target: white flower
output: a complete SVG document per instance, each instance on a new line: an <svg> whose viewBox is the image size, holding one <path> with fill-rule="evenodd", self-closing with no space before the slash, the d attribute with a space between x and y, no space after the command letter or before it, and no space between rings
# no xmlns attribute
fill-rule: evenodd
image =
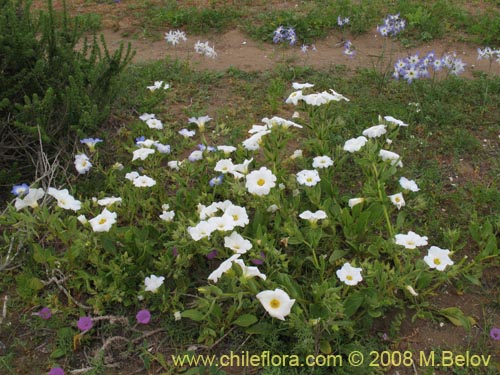
<svg viewBox="0 0 500 375"><path fill-rule="evenodd" d="M295 82L291 84L293 85L292 86L295 90L299 90L305 88L310 88L314 87L314 84L306 83L299 83Z"/></svg>
<svg viewBox="0 0 500 375"><path fill-rule="evenodd" d="M298 184L309 186L314 186L321 180L319 176L319 173L315 170L302 170L296 174Z"/></svg>
<svg viewBox="0 0 500 375"><path fill-rule="evenodd" d="M349 263L345 263L342 267L336 271L336 274L339 279L347 285L348 285L352 286L357 284L363 280L361 275L362 269L360 268L352 267Z"/></svg>
<svg viewBox="0 0 500 375"><path fill-rule="evenodd" d="M353 153L358 151L366 144L367 140L367 138L363 136L358 137L350 139L345 142L343 149L348 152Z"/></svg>
<svg viewBox="0 0 500 375"><path fill-rule="evenodd" d="M386 129L386 125L380 124L382 125L376 125L364 130L362 133L363 135L369 138L374 138L379 137L387 132Z"/></svg>
<svg viewBox="0 0 500 375"><path fill-rule="evenodd" d="M285 320L285 317L290 314L292 306L295 302L295 299L290 299L289 295L281 289L277 288L274 291L270 290L263 291L257 294L256 297L261 303L265 310L273 317L281 320Z"/></svg>
<svg viewBox="0 0 500 375"><path fill-rule="evenodd" d="M313 94L304 95L302 96L302 100L307 104L315 106L319 106L328 102L328 99L322 95L317 93L313 93Z"/></svg>
<svg viewBox="0 0 500 375"><path fill-rule="evenodd" d="M412 231L409 231L408 234L396 234L395 237L395 243L399 245L401 245L408 249L414 249L419 246L426 246L428 242L427 243L428 237L426 236L421 236Z"/></svg>
<svg viewBox="0 0 500 375"><path fill-rule="evenodd" d="M180 166L181 166L183 162L181 161L169 161L167 164L169 168L173 169L174 170L180 170Z"/></svg>
<svg viewBox="0 0 500 375"><path fill-rule="evenodd" d="M164 86L163 81L155 81L154 84L155 85L149 86L146 87L151 91L154 91L162 88L166 90L171 86L168 84L166 82Z"/></svg>
<svg viewBox="0 0 500 375"><path fill-rule="evenodd" d="M242 142L243 147L248 150L253 151L258 150L262 141L262 137L267 134L271 133L271 130L264 130L266 131L261 131L254 134L253 135Z"/></svg>
<svg viewBox="0 0 500 375"><path fill-rule="evenodd" d="M150 187L156 185L156 181L152 178L145 175L144 176L140 176L133 180L133 182L134 186L139 187Z"/></svg>
<svg viewBox="0 0 500 375"><path fill-rule="evenodd" d="M69 193L67 189L60 190L50 187L47 193L53 197L57 200L57 205L64 209L69 209L74 211L78 211L81 207L81 202L77 200L72 196Z"/></svg>
<svg viewBox="0 0 500 375"><path fill-rule="evenodd" d="M195 150L188 156L188 160L191 162L193 162L198 161L203 159L203 152L199 150Z"/></svg>
<svg viewBox="0 0 500 375"><path fill-rule="evenodd" d="M188 232L193 240L195 241L199 241L201 239L206 237L209 238L213 231L214 232L217 228L213 227L213 223L209 223L208 221L201 221L194 227L188 227Z"/></svg>
<svg viewBox="0 0 500 375"><path fill-rule="evenodd" d="M114 197L108 197L98 200L97 203L99 205L108 207L113 204L116 203L120 203L122 202L122 198L112 196Z"/></svg>
<svg viewBox="0 0 500 375"><path fill-rule="evenodd" d="M273 127L278 126L288 129L290 127L303 128L303 126L296 123L292 121L287 120L277 116L274 116L270 119L266 117L261 120L266 124L268 129L272 129Z"/></svg>
<svg viewBox="0 0 500 375"><path fill-rule="evenodd" d="M325 92L322 94L326 96L327 94L333 96L333 99L331 100L338 101L343 100L347 101L351 101L349 99L342 95L336 92L332 89L330 89L331 94L329 94Z"/></svg>
<svg viewBox="0 0 500 375"><path fill-rule="evenodd" d="M194 130L192 131L189 130L184 128L185 129L181 129L178 133L182 136L186 138L188 138L192 137L197 133Z"/></svg>
<svg viewBox="0 0 500 375"><path fill-rule="evenodd" d="M140 176L138 172L134 171L130 172L125 175L125 178L131 181L135 180L136 178Z"/></svg>
<svg viewBox="0 0 500 375"><path fill-rule="evenodd" d="M181 320L182 317L180 311L175 311L174 313L174 317L175 321L177 321Z"/></svg>
<svg viewBox="0 0 500 375"><path fill-rule="evenodd" d="M208 224L212 226L215 230L224 231L229 231L234 229L234 224L232 218L229 216L223 216L219 217L212 217L208 219Z"/></svg>
<svg viewBox="0 0 500 375"><path fill-rule="evenodd" d="M84 174L89 171L92 166L92 165L89 158L86 154L77 154L76 156L75 154L75 159L74 163L75 167L79 174Z"/></svg>
<svg viewBox="0 0 500 375"><path fill-rule="evenodd" d="M224 246L232 250L236 253L240 254L244 254L245 253L252 248L252 245L250 241L245 239L239 234L237 232L233 231L230 236L228 236L224 237Z"/></svg>
<svg viewBox="0 0 500 375"><path fill-rule="evenodd" d="M385 161L390 160L392 165L395 165L399 167L403 167L403 166L400 155L398 154L387 150L381 149L379 152L379 156Z"/></svg>
<svg viewBox="0 0 500 375"><path fill-rule="evenodd" d="M276 204L273 204L271 205L267 208L266 212L272 213L276 212L279 208Z"/></svg>
<svg viewBox="0 0 500 375"><path fill-rule="evenodd" d="M26 207L30 207L34 208L38 207L38 200L42 198L45 194L45 191L41 188L30 188L28 192L24 198L16 198L14 204L17 211L21 209Z"/></svg>
<svg viewBox="0 0 500 375"><path fill-rule="evenodd" d="M155 118L151 118L146 121L146 125L147 124L149 128L154 129L159 129L159 130L163 129L163 125L161 121Z"/></svg>
<svg viewBox="0 0 500 375"><path fill-rule="evenodd" d="M401 177L399 181L400 185L403 189L409 190L413 192L416 192L420 190L418 186L414 180L410 180L405 177Z"/></svg>
<svg viewBox="0 0 500 375"><path fill-rule="evenodd" d="M210 47L207 41L203 43L199 41L197 41L194 46L195 52L202 55L215 59L217 55L216 51L215 53L214 47Z"/></svg>
<svg viewBox="0 0 500 375"><path fill-rule="evenodd" d="M302 90L300 90L292 92L286 100L285 102L286 104L290 104L297 105L299 100L303 99L302 98Z"/></svg>
<svg viewBox="0 0 500 375"><path fill-rule="evenodd" d="M133 152L133 156L132 161L137 160L137 159L144 160L151 154L155 153L155 150L150 148L142 147Z"/></svg>
<svg viewBox="0 0 500 375"><path fill-rule="evenodd" d="M146 140L138 141L137 140L136 145L143 147L151 148L156 142L156 141L149 139L144 139Z"/></svg>
<svg viewBox="0 0 500 375"><path fill-rule="evenodd" d="M402 193L398 193L393 195L388 196L393 204L399 209L397 210L401 209L401 207L405 206L405 201Z"/></svg>
<svg viewBox="0 0 500 375"><path fill-rule="evenodd" d="M218 268L211 273L208 277L208 280L217 283L218 280L222 275L223 274L228 271L232 268L232 263L236 261L240 256L240 254L234 254L229 258L221 263Z"/></svg>
<svg viewBox="0 0 500 375"><path fill-rule="evenodd" d="M267 276L259 271L258 267L252 266L246 266L242 259L236 259L235 262L237 264L241 267L242 271L243 277L247 278L258 277L264 280L266 280Z"/></svg>
<svg viewBox="0 0 500 375"><path fill-rule="evenodd" d="M168 222L172 221L175 216L175 212L174 211L170 211L164 210L160 216L159 214L160 219L164 220L164 221Z"/></svg>
<svg viewBox="0 0 500 375"><path fill-rule="evenodd" d="M108 232L113 224L116 223L117 213L108 211L106 207L99 215L94 218L87 221L91 224L93 231L98 232Z"/></svg>
<svg viewBox="0 0 500 375"><path fill-rule="evenodd" d="M243 207L238 206L234 205L232 205L225 209L224 212L223 217L229 217L234 226L244 227L249 224L249 218L245 208Z"/></svg>
<svg viewBox="0 0 500 375"><path fill-rule="evenodd" d="M158 151L159 152L163 154L169 154L171 151L171 149L170 145L165 145L158 142L155 142L154 145Z"/></svg>
<svg viewBox="0 0 500 375"><path fill-rule="evenodd" d="M318 220L327 218L327 217L326 213L322 210L318 210L314 213L308 210L306 210L299 215L299 217L305 220L307 220L311 223L316 223Z"/></svg>
<svg viewBox="0 0 500 375"><path fill-rule="evenodd" d="M118 162L114 163L116 164L113 164L112 168L118 170L122 170L124 169L124 165Z"/></svg>
<svg viewBox="0 0 500 375"><path fill-rule="evenodd" d="M428 255L424 257L424 261L428 264L430 268L434 268L440 271L444 271L447 265L451 266L455 263L449 258L450 250L446 249L441 249L435 246L431 246L428 251Z"/></svg>
<svg viewBox="0 0 500 375"><path fill-rule="evenodd" d="M166 277L161 276L151 275L148 277L146 277L144 281L145 285L145 291L149 291L155 293L156 293L159 288L163 285L165 278Z"/></svg>
<svg viewBox="0 0 500 375"><path fill-rule="evenodd" d="M419 295L414 289L411 285L407 285L406 288L412 296L416 296L415 297Z"/></svg>
<svg viewBox="0 0 500 375"><path fill-rule="evenodd" d="M365 198L351 198L353 199L349 199L348 204L350 208L353 208L355 205L363 203L365 200Z"/></svg>
<svg viewBox="0 0 500 375"><path fill-rule="evenodd" d="M178 44L181 40L183 41L187 41L186 35L185 32L178 30L171 30L167 33L165 33L165 37L164 38L166 41L174 46Z"/></svg>
<svg viewBox="0 0 500 375"><path fill-rule="evenodd" d="M214 171L223 173L224 174L225 174L234 170L234 165L231 159L222 159L217 162L215 168L214 166Z"/></svg>
<svg viewBox="0 0 500 375"><path fill-rule="evenodd" d="M221 146L217 146L217 150L219 150L223 152L223 153L227 155L237 150L237 148L233 146L223 145L219 145Z"/></svg>
<svg viewBox="0 0 500 375"><path fill-rule="evenodd" d="M303 151L300 149L296 149L298 150L295 150L293 154L290 157L291 160L303 157Z"/></svg>
<svg viewBox="0 0 500 375"><path fill-rule="evenodd" d="M334 163L332 159L328 156L324 155L326 156L320 156L314 157L312 167L315 168L326 168L333 165Z"/></svg>
<svg viewBox="0 0 500 375"><path fill-rule="evenodd" d="M88 221L84 214L77 216L77 219L80 223L84 225L88 223Z"/></svg>
<svg viewBox="0 0 500 375"><path fill-rule="evenodd" d="M188 119L189 123L193 123L197 124L198 127L201 132L203 132L205 128L205 123L213 119L208 116L203 116L197 118L193 117Z"/></svg>
<svg viewBox="0 0 500 375"><path fill-rule="evenodd" d="M253 171L246 176L246 183L245 185L249 193L261 196L269 194L271 188L275 187L276 183L276 177L270 170L265 167L262 167L258 170Z"/></svg>
<svg viewBox="0 0 500 375"><path fill-rule="evenodd" d="M391 116L384 116L384 119L388 122L395 124L401 127L401 126L406 127L409 125L407 124L402 121L395 118Z"/></svg>
<svg viewBox="0 0 500 375"><path fill-rule="evenodd" d="M146 122L147 120L155 118L155 114L143 113L145 114L143 114L139 117L142 121Z"/></svg>
<svg viewBox="0 0 500 375"><path fill-rule="evenodd" d="M248 174L248 169L249 165L253 160L253 158L249 159L245 159L243 163L237 164L234 165L234 169L231 173L237 177L238 177L237 172L239 172L244 175Z"/></svg>

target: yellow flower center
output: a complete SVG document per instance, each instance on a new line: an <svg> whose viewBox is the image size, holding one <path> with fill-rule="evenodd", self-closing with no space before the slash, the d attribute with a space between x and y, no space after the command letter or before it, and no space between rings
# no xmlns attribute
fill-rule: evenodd
<svg viewBox="0 0 500 375"><path fill-rule="evenodd" d="M395 197L395 202L400 202L400 198L399 197Z"/></svg>
<svg viewBox="0 0 500 375"><path fill-rule="evenodd" d="M102 224L106 223L107 219L105 218L101 218L98 223L100 225L104 225Z"/></svg>
<svg viewBox="0 0 500 375"><path fill-rule="evenodd" d="M311 177L309 177L305 180L308 182L312 182L313 181Z"/></svg>
<svg viewBox="0 0 500 375"><path fill-rule="evenodd" d="M277 309L279 308L281 304L280 301L274 298L270 301L270 305L273 309Z"/></svg>
<svg viewBox="0 0 500 375"><path fill-rule="evenodd" d="M258 180L257 181L257 185L262 186L265 184L265 180L261 178Z"/></svg>
<svg viewBox="0 0 500 375"><path fill-rule="evenodd" d="M232 215L234 221L238 221L239 219L238 215L234 214L236 215Z"/></svg>
<svg viewBox="0 0 500 375"><path fill-rule="evenodd" d="M414 241L410 240L408 242L407 240L407 245L413 246L415 244Z"/></svg>
<svg viewBox="0 0 500 375"><path fill-rule="evenodd" d="M353 279L353 277L351 275L347 275L346 278L347 280L352 281Z"/></svg>
<svg viewBox="0 0 500 375"><path fill-rule="evenodd" d="M439 265L441 264L441 260L439 258L435 258L433 261L433 262L435 265Z"/></svg>

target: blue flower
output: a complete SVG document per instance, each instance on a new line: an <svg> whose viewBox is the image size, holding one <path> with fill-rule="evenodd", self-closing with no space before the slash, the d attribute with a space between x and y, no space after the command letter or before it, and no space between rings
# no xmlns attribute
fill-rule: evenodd
<svg viewBox="0 0 500 375"><path fill-rule="evenodd" d="M29 192L29 186L25 183L18 185L14 185L11 191L12 193L13 194L17 196L22 196Z"/></svg>
<svg viewBox="0 0 500 375"><path fill-rule="evenodd" d="M221 185L223 181L223 176L222 174L217 177L212 178L209 183L210 186L213 187L219 185Z"/></svg>

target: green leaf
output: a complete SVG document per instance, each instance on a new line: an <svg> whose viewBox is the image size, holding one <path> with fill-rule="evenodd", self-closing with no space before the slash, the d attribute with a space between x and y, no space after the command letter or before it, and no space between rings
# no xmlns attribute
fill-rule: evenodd
<svg viewBox="0 0 500 375"><path fill-rule="evenodd" d="M330 344L328 341L324 340L321 341L319 346L320 350L322 353L327 355L332 353L332 349Z"/></svg>
<svg viewBox="0 0 500 375"><path fill-rule="evenodd" d="M443 316L449 320L453 324L457 326L462 326L468 331L471 329L472 325L476 324L475 320L471 317L466 316L462 311L462 310L456 307L451 307L439 310L439 314Z"/></svg>
<svg viewBox="0 0 500 375"><path fill-rule="evenodd" d="M191 319L195 321L199 321L203 320L203 314L197 310L191 309L190 310L186 310L181 313L181 315L182 317Z"/></svg>
<svg viewBox="0 0 500 375"><path fill-rule="evenodd" d="M272 331L273 327L271 324L267 323L258 323L246 329L246 333L251 334L268 334Z"/></svg>
<svg viewBox="0 0 500 375"><path fill-rule="evenodd" d="M62 349L59 348L55 350L50 354L50 358L53 359L58 359L65 356L65 351Z"/></svg>
<svg viewBox="0 0 500 375"><path fill-rule="evenodd" d="M256 320L258 320L256 316L251 314L244 314L237 318L233 323L234 324L243 327L248 327L252 325L258 321Z"/></svg>
<svg viewBox="0 0 500 375"><path fill-rule="evenodd" d="M347 317L351 317L358 309L362 304L364 300L364 297L362 293L359 292L351 294L345 301L344 304L344 311Z"/></svg>

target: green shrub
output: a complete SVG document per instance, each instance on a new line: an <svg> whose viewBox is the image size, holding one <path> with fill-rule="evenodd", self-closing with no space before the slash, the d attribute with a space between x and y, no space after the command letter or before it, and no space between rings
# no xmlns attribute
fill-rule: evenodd
<svg viewBox="0 0 500 375"><path fill-rule="evenodd" d="M130 46L125 51L123 45L112 54L108 50L102 37L100 43L95 36L91 42L85 40L81 48L77 47L81 34L78 20L69 18L64 9L61 22L56 22L51 1L48 2L48 9L35 16L30 9L30 3L10 0L0 0L0 80L0 154L1 165L0 184L5 185L17 182L19 178L33 178L32 171L37 158L36 154L43 144L43 151L52 159L56 150L65 150L72 145L76 135L80 136L92 133L108 118L111 106L117 95L116 78L132 57ZM23 169L17 169L17 165L22 165Z"/></svg>

